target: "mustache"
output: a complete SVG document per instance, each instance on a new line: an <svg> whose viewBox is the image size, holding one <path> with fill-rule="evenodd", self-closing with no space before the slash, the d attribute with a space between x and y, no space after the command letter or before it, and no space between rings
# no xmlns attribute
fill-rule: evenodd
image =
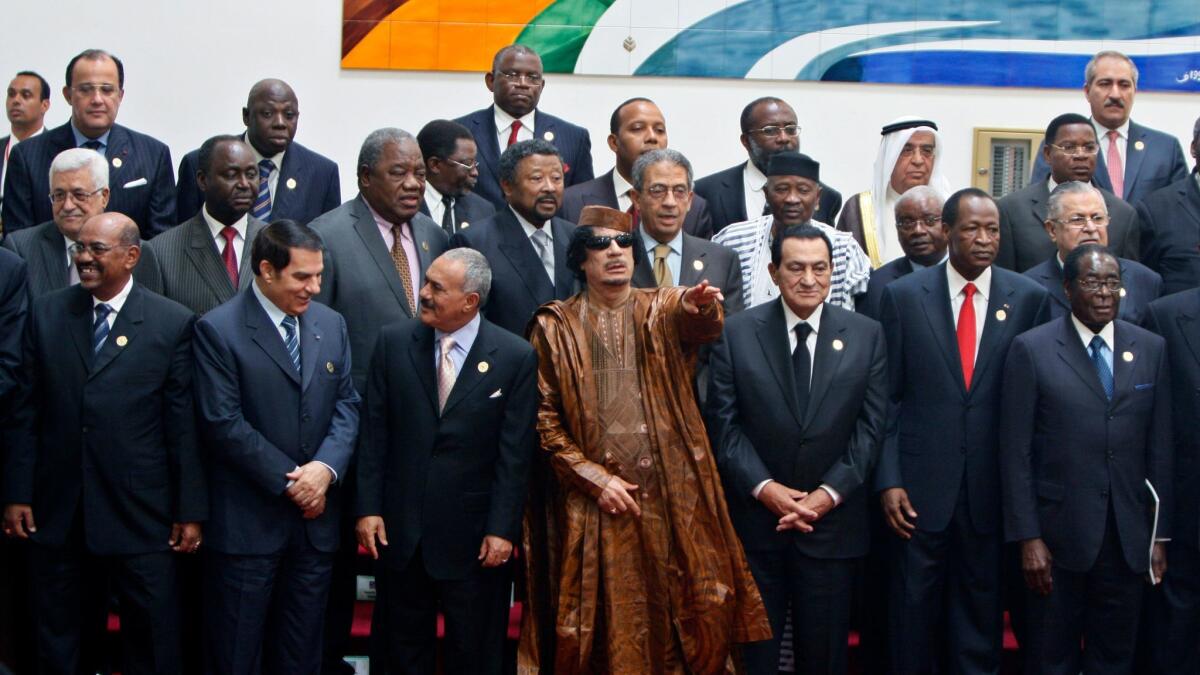
<svg viewBox="0 0 1200 675"><path fill-rule="evenodd" d="M1121 101L1117 99L1107 98L1104 105L1107 107L1111 106L1114 107L1125 108L1125 104Z"/></svg>

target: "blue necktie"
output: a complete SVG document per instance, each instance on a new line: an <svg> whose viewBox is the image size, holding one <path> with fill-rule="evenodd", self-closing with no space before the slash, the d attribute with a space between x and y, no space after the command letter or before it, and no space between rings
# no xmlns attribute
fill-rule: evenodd
<svg viewBox="0 0 1200 675"><path fill-rule="evenodd" d="M1111 400L1114 390L1114 384L1113 375L1110 368L1105 359L1103 353L1105 346L1103 339L1097 335L1091 341L1089 347L1091 358L1107 398Z"/></svg>
<svg viewBox="0 0 1200 675"><path fill-rule="evenodd" d="M258 163L259 171L259 185L258 194L251 214L256 218L265 222L269 219L272 209L272 205L269 184L269 179L270 175L276 168L273 162L268 159L263 159Z"/></svg>
<svg viewBox="0 0 1200 675"><path fill-rule="evenodd" d="M106 340L110 331L110 327L107 319L112 310L109 305L102 303L95 306L94 310L96 318L93 327L93 350L94 354L99 352Z"/></svg>
<svg viewBox="0 0 1200 675"><path fill-rule="evenodd" d="M299 373L301 368L297 330L297 319L289 315L282 320L281 324L285 331L285 345L296 371Z"/></svg>

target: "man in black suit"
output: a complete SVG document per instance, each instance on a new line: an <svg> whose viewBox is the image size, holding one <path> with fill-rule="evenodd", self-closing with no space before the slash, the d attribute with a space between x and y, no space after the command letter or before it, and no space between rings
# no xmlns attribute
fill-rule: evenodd
<svg viewBox="0 0 1200 675"><path fill-rule="evenodd" d="M18 386L23 333L29 304L26 266L19 256L0 248L0 324L6 327L0 338L0 446L7 447L3 439L12 412ZM16 670L31 670L35 667L28 655L33 633L28 622L29 610L27 601L25 551L14 542L0 539L0 662Z"/></svg>
<svg viewBox="0 0 1200 675"><path fill-rule="evenodd" d="M1059 184L1048 196L1044 229L1057 250L1048 259L1026 271L1024 275L1042 284L1054 301L1050 304L1051 318L1057 318L1070 313L1071 303L1063 285L1064 276L1063 261L1079 245L1092 244L1108 247L1107 235L1111 225L1102 191L1088 183L1072 181ZM1138 326L1144 321L1148 304L1160 296L1162 281L1159 275L1138 262L1117 257L1122 284L1119 290L1119 318Z"/></svg>
<svg viewBox="0 0 1200 675"><path fill-rule="evenodd" d="M509 604L506 564L519 534L531 459L536 451L537 357L528 342L479 317L479 307L486 302L491 275L484 255L470 249L452 249L431 264L421 295L421 322L402 320L383 329L373 355L358 460L357 527L359 542L381 563L376 566L377 599L373 624L379 627L371 661L394 673L436 673L436 615L440 608L446 620L445 672L467 675L503 672L503 647Z"/></svg>
<svg viewBox="0 0 1200 675"><path fill-rule="evenodd" d="M30 297L34 300L51 292L79 282L79 274L69 250L87 220L105 211L109 201L109 168L103 157L90 149L72 147L55 157L49 168L51 220L6 236L0 244L21 256L28 265ZM153 292L161 292L157 261L153 251L144 246L133 273L135 280Z"/></svg>
<svg viewBox="0 0 1200 675"><path fill-rule="evenodd" d="M945 260L948 243L945 230L941 223L943 201L937 191L925 184L908 189L895 204L896 227L900 245L905 255L872 271L866 293L856 297L856 311L878 320L883 291L890 283L917 270L936 265Z"/></svg>
<svg viewBox="0 0 1200 675"><path fill-rule="evenodd" d="M774 639L742 647L748 673L777 674L780 642L790 600L797 673L846 672L852 571L868 548L867 512L870 487L867 483L885 429L887 399L886 345L880 324L825 302L832 272L832 247L825 234L811 225L786 228L773 242L771 273L780 288L780 298L730 318L712 353L707 419L732 518L768 612Z"/></svg>
<svg viewBox="0 0 1200 675"><path fill-rule="evenodd" d="M199 316L234 297L236 291L246 289L254 278L248 255L253 238L266 225L249 214L255 199L259 176L255 155L250 145L236 136L217 136L207 140L198 151L196 182L204 199L201 211L187 221L157 237L148 244L158 259L162 294L188 307Z"/></svg>
<svg viewBox="0 0 1200 675"><path fill-rule="evenodd" d="M740 118L741 142L749 157L748 161L700 179L696 183L696 193L707 201L713 235L728 225L754 219L767 213L764 192L767 170L771 155L784 151L800 151L799 128L796 112L784 100L773 97L763 97L750 102L743 110ZM813 220L833 225L842 206L842 196L836 189L820 183L820 200L812 216Z"/></svg>
<svg viewBox="0 0 1200 675"><path fill-rule="evenodd" d="M23 140L42 133L44 129L43 119L50 106L50 92L48 82L34 71L21 71L16 74L7 87L5 110L10 127L10 134L0 137L0 147L3 153L3 162L0 166L0 202L3 198L3 176L7 172L8 160L14 147Z"/></svg>
<svg viewBox="0 0 1200 675"><path fill-rule="evenodd" d="M1035 674L1132 673L1145 574L1156 584L1167 567L1165 540L1171 538L1174 482L1170 396L1165 343L1161 337L1117 318L1122 283L1118 259L1096 243L1077 247L1064 261L1064 285L1071 304L1071 313L1014 339L1004 369L1000 439L1005 531L1008 541L1020 542L1022 569L1029 592L1025 672ZM1158 509L1156 530L1152 526L1156 499Z"/></svg>
<svg viewBox="0 0 1200 675"><path fill-rule="evenodd" d="M539 306L553 300L564 300L575 292L575 279L566 264L566 249L576 226L554 215L559 211L563 192L563 162L555 146L543 140L520 141L506 150L499 163L501 185L507 205L492 217L459 232L450 243L452 247L470 247L484 254L493 273L489 302L482 309L487 319L517 335L524 336L527 324Z"/></svg>
<svg viewBox="0 0 1200 675"><path fill-rule="evenodd" d="M306 224L341 204L338 166L331 160L294 141L298 126L299 109L297 97L289 84L277 79L266 79L258 82L250 89L246 106L242 110L242 119L246 127L243 137L254 153L259 173L254 189L255 199L251 213L253 217L264 222L282 219L290 219ZM204 197L196 179L198 171L198 151L192 151L183 157L180 164L176 198L175 222L184 223L200 212Z"/></svg>
<svg viewBox="0 0 1200 675"><path fill-rule="evenodd" d="M1194 168L1192 173L1148 195L1136 208L1142 226L1141 259L1145 265L1162 275L1165 295L1200 286L1200 170ZM1200 164L1200 118L1196 118L1190 147L1191 157Z"/></svg>
<svg viewBox="0 0 1200 675"><path fill-rule="evenodd" d="M81 147L92 149L104 155L110 166L111 197L108 210L127 214L138 226L145 241L176 224L174 184L169 148L160 141L115 123L124 92L124 67L119 59L102 50L88 49L72 58L67 67L63 94L72 108L71 118L67 123L17 146L12 151L4 181L3 221L6 234L51 220L50 188L48 176L51 162L63 150Z"/></svg>
<svg viewBox="0 0 1200 675"><path fill-rule="evenodd" d="M438 119L427 123L416 136L425 164L425 192L420 207L421 213L433 219L450 236L462 229L495 213L495 208L490 202L472 192L479 176L476 143L469 130L456 122Z"/></svg>
<svg viewBox="0 0 1200 675"><path fill-rule="evenodd" d="M942 225L949 237L948 262L901 277L884 290L881 315L887 341L891 404L888 427L875 480L888 526L896 534L891 593L889 600L892 667L900 673L933 673L936 662L947 661L951 672L999 673L1003 629L1000 591L1002 542L997 434L1002 366L1011 339L1048 319L1050 302L1045 291L1033 281L992 265L999 244L999 212L993 199L981 190L970 188L953 193L943 208Z"/></svg>
<svg viewBox="0 0 1200 675"><path fill-rule="evenodd" d="M336 312L313 300L319 291L323 264L321 236L307 226L283 219L263 228L252 244L253 285L197 321L195 340L197 410L203 425L212 508L206 534L210 552L205 562L205 615L208 670L217 673L316 673L321 667L322 630L334 556L341 542L342 481L348 469L357 433L360 401L351 377L351 349L345 321Z"/></svg>
<svg viewBox="0 0 1200 675"><path fill-rule="evenodd" d="M1055 245L1047 234L1047 209L1050 192L1059 184L1074 181L1094 184L1093 178L1099 146L1092 123L1080 114L1069 113L1053 118L1046 130L1047 144L1042 149L1051 169L1050 175L1002 198L999 202L1001 217L1001 244L996 264L1012 271L1024 272L1050 258L1055 252ZM1116 256L1136 260L1139 253L1140 227L1136 211L1127 203L1108 191L1100 189L1108 215L1107 244Z"/></svg>
<svg viewBox="0 0 1200 675"><path fill-rule="evenodd" d="M123 214L102 214L89 219L72 248L80 271L80 284L43 297L34 306L25 335L22 384L16 406L18 420L8 438L4 480L4 532L11 537L31 538L31 586L35 610L39 671L63 673L78 672L84 617L99 619L87 606L84 576L88 568L103 567L120 597L125 673L166 673L180 670L178 589L173 552L195 552L200 545L201 523L207 516L207 493L196 440L192 387L192 312L141 287L131 276L140 253L139 228Z"/></svg>
<svg viewBox="0 0 1200 675"><path fill-rule="evenodd" d="M577 222L582 208L588 205L600 205L628 212L633 216L635 228L641 216L635 207L633 195L633 166L640 156L655 149L667 148L668 140L665 119L655 102L645 98L634 98L626 101L615 109L610 119L609 148L615 153L616 161L614 169L588 182L575 184L565 190L560 215L572 222ZM687 234L706 239L712 236L712 227L705 200L694 194L687 209L683 229Z"/></svg>
<svg viewBox="0 0 1200 675"><path fill-rule="evenodd" d="M476 141L480 170L475 192L492 203L498 211L503 211L506 203L501 185L500 156L507 148L520 141L540 139L551 143L557 148L562 159L563 185L570 186L588 181L594 178L589 134L586 129L536 109L545 86L542 63L538 54L526 45L514 44L500 49L494 57L491 70L484 75L485 86L493 93L494 104L455 120L469 129Z"/></svg>

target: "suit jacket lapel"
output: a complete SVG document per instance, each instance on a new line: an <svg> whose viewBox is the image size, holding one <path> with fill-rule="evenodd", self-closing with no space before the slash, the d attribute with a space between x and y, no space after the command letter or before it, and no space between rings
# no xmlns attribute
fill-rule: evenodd
<svg viewBox="0 0 1200 675"><path fill-rule="evenodd" d="M645 245L639 228L634 231L635 238L634 249L635 264L632 285L637 288L656 288L657 284L653 273L652 264L645 250Z"/></svg>
<svg viewBox="0 0 1200 675"><path fill-rule="evenodd" d="M543 266L532 244L525 235L525 231L512 213L507 209L497 213L495 223L499 237L498 247L516 271L530 295L539 306L546 298L553 296L554 292Z"/></svg>
<svg viewBox="0 0 1200 675"><path fill-rule="evenodd" d="M105 155L109 165L110 176L109 180L110 188L121 188L127 180L122 171L124 168L132 165L129 158L132 151L131 137L123 127L114 124L110 131L108 140L105 149ZM121 166L116 166L112 160L117 157L122 158ZM142 176L132 176L135 180Z"/></svg>
<svg viewBox="0 0 1200 675"><path fill-rule="evenodd" d="M243 247L242 256L239 262L239 291L247 289L254 278L252 262L251 247L258 234L267 224L251 216L248 219L245 240Z"/></svg>
<svg viewBox="0 0 1200 675"><path fill-rule="evenodd" d="M1119 324L1114 324L1113 367L1114 388L1113 399L1114 404L1134 391L1132 381L1132 373L1139 364L1144 355L1138 348L1135 337L1128 331L1123 330ZM1127 354L1131 357L1127 362L1125 358Z"/></svg>
<svg viewBox="0 0 1200 675"><path fill-rule="evenodd" d="M1062 270L1058 264L1056 259L1051 259L1039 267L1037 273L1038 277L1042 280L1042 284L1053 300L1063 307L1069 312L1070 308L1069 300L1066 296L1063 286Z"/></svg>
<svg viewBox="0 0 1200 675"><path fill-rule="evenodd" d="M1085 347L1082 344L1072 321L1071 315L1067 314L1060 319L1059 355L1075 372L1080 378L1101 401L1109 402L1100 382L1099 377Z"/></svg>
<svg viewBox="0 0 1200 675"><path fill-rule="evenodd" d="M462 370L458 373L442 413L443 418L462 400L488 377L491 368L480 369L481 365L492 360L497 347L488 338L487 332L490 328L481 320L479 331L475 340L463 363Z"/></svg>
<svg viewBox="0 0 1200 675"><path fill-rule="evenodd" d="M804 421L798 409L795 378L791 361L790 340L787 334L787 328L781 299L777 298L774 302L776 306L761 319L756 333L767 364L781 390L788 409L797 423L803 427Z"/></svg>
<svg viewBox="0 0 1200 675"><path fill-rule="evenodd" d="M67 266L65 239L51 220L43 229L43 236L37 247L37 254L40 259L39 273L46 277L46 288L57 289L65 288L68 284L69 278ZM32 264L29 269L33 270Z"/></svg>
<svg viewBox="0 0 1200 675"><path fill-rule="evenodd" d="M748 219L743 181L739 180L744 176L745 166L749 163L748 161L740 166L741 170L733 173L731 182L727 183L728 189L726 193L731 201L726 206L727 212L735 217L731 222L742 222Z"/></svg>
<svg viewBox="0 0 1200 675"><path fill-rule="evenodd" d="M296 190L308 188L308 178L305 174L305 165L298 156L300 153L293 142L288 148L284 155L271 205L272 214L279 212L286 206L290 206L294 198ZM294 189L288 185L296 185Z"/></svg>
<svg viewBox="0 0 1200 675"><path fill-rule="evenodd" d="M95 359L92 347L92 332L95 315L93 309L92 295L76 284L70 292L74 294L70 306L72 317L69 323L72 340L85 371L90 370L92 363Z"/></svg>
<svg viewBox="0 0 1200 675"><path fill-rule="evenodd" d="M245 306L245 318L247 327L253 331L253 340L276 364L290 379L298 384L301 382L300 375L295 369L279 331L272 323L269 317L252 290L247 290L242 293Z"/></svg>
<svg viewBox="0 0 1200 675"><path fill-rule="evenodd" d="M418 216L414 216L409 223L418 259L418 278L419 286L424 285L425 273L432 261L431 254L428 241L431 235L430 229L441 232L440 226L429 221L428 223L421 221ZM414 300L419 291L419 287L414 289Z"/></svg>
<svg viewBox="0 0 1200 675"><path fill-rule="evenodd" d="M409 305L403 285L385 241L380 233L379 228L361 196L359 195L351 212L356 219L354 228L359 237L368 256L372 260L396 299L398 304L409 318L413 318L413 311ZM414 288L414 295L418 291Z"/></svg>
<svg viewBox="0 0 1200 675"><path fill-rule="evenodd" d="M950 303L948 282L945 268L946 262L936 266L937 273L933 275L933 280L925 285L926 301L921 304L932 333L939 344L939 350L946 362L948 368L961 389L965 391L962 368L957 343L957 335Z"/></svg>
<svg viewBox="0 0 1200 675"><path fill-rule="evenodd" d="M1137 143L1142 142L1144 147L1145 130L1138 124L1130 122L1128 133L1123 181L1126 196L1135 182L1143 162L1145 150L1138 150Z"/></svg>
<svg viewBox="0 0 1200 675"><path fill-rule="evenodd" d="M571 234L562 220L554 217L548 225L552 228L555 266L554 298L560 300L564 300L575 294L575 277L566 266L567 250L570 242Z"/></svg>
<svg viewBox="0 0 1200 675"><path fill-rule="evenodd" d="M1006 319L1013 311L1010 303L1013 290L993 271L990 296L988 300L983 330L976 356L972 380L972 385L979 381L982 374L998 359L996 352L1008 331L1006 323L998 318L1002 309Z"/></svg>
<svg viewBox="0 0 1200 675"><path fill-rule="evenodd" d="M314 371L318 366L325 367L320 363L321 357L321 345L322 331L320 326L312 315L307 313L299 319L300 341L300 350L302 377L301 379L302 391L306 391L311 382Z"/></svg>
<svg viewBox="0 0 1200 675"><path fill-rule="evenodd" d="M234 290L208 226L201 212L182 226L188 228L189 245L186 254L189 260L195 267L199 276L218 298L227 299L233 294ZM243 264L246 260L250 247L248 240L243 247ZM246 276L240 272L239 282ZM243 268L248 270L249 265L244 263Z"/></svg>
<svg viewBox="0 0 1200 675"><path fill-rule="evenodd" d="M409 354L413 369L417 376L430 402L432 409L436 412L438 408L438 400L434 364L436 356L433 337L434 333L433 329L424 325L413 330Z"/></svg>
<svg viewBox="0 0 1200 675"><path fill-rule="evenodd" d="M1036 188L1030 200L1030 207L1033 214L1039 223L1044 223L1046 219L1049 193L1048 183L1043 179L1036 184Z"/></svg>
<svg viewBox="0 0 1200 675"><path fill-rule="evenodd" d="M1179 201L1183 211L1189 214L1195 225L1200 226L1200 186L1197 186L1194 175L1189 174L1187 178L1187 182L1181 191L1179 197Z"/></svg>
<svg viewBox="0 0 1200 675"><path fill-rule="evenodd" d="M475 124L479 129L475 136L478 140L482 136L482 141L477 142L477 150L486 169L491 175L495 183L499 186L498 164L500 151L497 138L498 131L495 124L494 114L494 108L490 106L478 114L475 120Z"/></svg>
<svg viewBox="0 0 1200 675"><path fill-rule="evenodd" d="M707 268L706 251L699 250L693 245L689 245L688 237L684 236L682 241L681 250L681 267L679 275L679 285L689 287L696 285L708 275ZM715 285L722 282L710 278L709 281Z"/></svg>
<svg viewBox="0 0 1200 675"><path fill-rule="evenodd" d="M597 190L593 195L596 201L592 202L593 203L617 209L619 205L615 191L615 184L613 175L614 169L601 176L597 182Z"/></svg>
<svg viewBox="0 0 1200 675"><path fill-rule="evenodd" d="M828 311L828 304L822 313L821 323L817 338L815 355L812 365L812 372L808 405L804 418L805 429L810 425L832 383L844 353L844 338L845 327L834 312ZM843 348L835 350L832 345L834 340L840 340Z"/></svg>
<svg viewBox="0 0 1200 675"><path fill-rule="evenodd" d="M131 343L136 340L143 318L144 295L139 285L135 282L133 287L123 306L114 320L112 328L100 350L96 355L89 374L89 380L110 364Z"/></svg>

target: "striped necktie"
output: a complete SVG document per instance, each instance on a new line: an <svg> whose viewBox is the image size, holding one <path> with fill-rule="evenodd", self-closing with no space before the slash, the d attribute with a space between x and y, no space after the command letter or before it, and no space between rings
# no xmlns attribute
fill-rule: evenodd
<svg viewBox="0 0 1200 675"><path fill-rule="evenodd" d="M92 341L94 354L98 353L106 341L110 331L110 326L107 319L112 311L112 307L105 303L102 303L95 306L95 320L93 326L93 334Z"/></svg>
<svg viewBox="0 0 1200 675"><path fill-rule="evenodd" d="M297 318L289 315L280 322L285 331L285 345L293 364L298 374L301 370L301 366L297 330Z"/></svg>
<svg viewBox="0 0 1200 675"><path fill-rule="evenodd" d="M258 194L251 214L256 218L265 222L269 219L272 209L272 203L269 185L269 179L270 175L276 168L272 160L268 159L263 159L258 163L259 171L259 183Z"/></svg>
<svg viewBox="0 0 1200 675"><path fill-rule="evenodd" d="M1104 353L1106 346L1102 338L1098 334L1092 338L1089 347L1091 359L1096 370L1103 389L1107 398L1111 401L1114 390L1114 381L1112 372L1109 367L1106 359Z"/></svg>

